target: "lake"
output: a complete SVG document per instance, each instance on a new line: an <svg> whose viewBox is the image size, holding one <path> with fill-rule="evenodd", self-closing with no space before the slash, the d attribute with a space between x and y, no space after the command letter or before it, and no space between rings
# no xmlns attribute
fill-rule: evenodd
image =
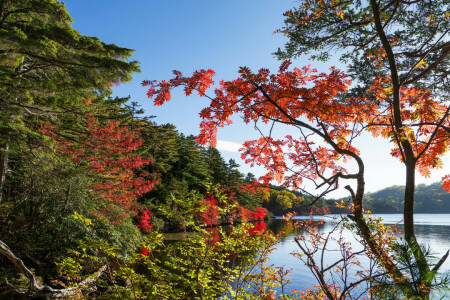
<svg viewBox="0 0 450 300"><path fill-rule="evenodd" d="M297 235L296 231L287 229L276 246L277 249L270 255L269 263L277 267L283 267L287 269L292 269L290 276L291 283L287 289L292 289L305 290L314 286L317 282L308 268L297 258L290 254L299 250L297 245L294 240ZM433 254L440 258L450 247L450 214L415 214L415 226L416 235L420 243L427 245L431 248ZM334 228L334 215L326 215L324 216L314 216L314 220L324 220L324 224L317 227L319 231L326 234ZM385 224L397 224L397 229L403 230L402 214L379 214ZM286 222L280 216L267 222L267 229L271 230L276 234L286 228ZM354 251L360 247L351 233L345 230L343 235L347 240L351 242ZM325 260L330 262L341 256L337 252L327 252L327 256ZM450 257L441 268L441 272L450 270ZM309 217L300 216L293 219L295 220L308 219Z"/></svg>

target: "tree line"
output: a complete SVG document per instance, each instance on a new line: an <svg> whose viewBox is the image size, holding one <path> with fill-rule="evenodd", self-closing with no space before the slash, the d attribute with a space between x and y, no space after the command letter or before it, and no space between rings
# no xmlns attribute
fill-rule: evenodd
<svg viewBox="0 0 450 300"><path fill-rule="evenodd" d="M416 187L415 194L415 213L450 213L450 194L442 190L442 185L438 182L429 185L421 184ZM365 204L367 208L375 213L402 213L404 186L392 186L376 192L366 194L365 199Z"/></svg>
<svg viewBox="0 0 450 300"><path fill-rule="evenodd" d="M158 125L149 118L139 116L144 112L128 98L112 97L112 87L131 81L133 73L140 71L139 62L130 60L133 50L102 42L98 38L84 36L72 28L72 19L61 1L0 1L0 28L1 36L0 59L0 220L1 283L4 288L21 271L30 282L29 293L53 292L57 296L72 296L80 290L72 289L57 290L47 284L59 274L54 263L71 257L71 252L85 242L95 243L87 247L98 254L104 243L117 250L117 255L133 256L141 247L146 235L153 232L191 230L199 226L259 220L266 218L266 211L262 210L260 194L244 188L255 180L253 175L240 173L234 160L225 162L217 149L200 146L193 137L180 134L172 124ZM92 262L79 264L78 276L90 268ZM34 266L38 275L44 279L45 286L27 266Z"/></svg>
<svg viewBox="0 0 450 300"><path fill-rule="evenodd" d="M251 237L246 226L236 229L210 229L219 224L260 220L266 216L261 204L278 212L306 206L305 198L286 189L300 190L304 180L311 181L321 191L313 199L322 210L327 205L319 199L339 187L340 179L350 179L352 184L346 186L351 201L338 203L338 208L346 211L339 224L353 232L365 249L353 254L349 244L337 239L343 257L330 267L320 266L311 253L325 252L329 240L316 231L313 223L305 223L311 233L296 238L303 260L320 284L315 288L301 293L305 298L354 299L353 291L360 286L374 298L429 299L433 289L447 286L447 279L438 273L449 252L434 263L415 237L414 210L420 203L415 184L416 171L426 176L442 165L442 156L449 150L450 107L448 103L449 24L448 5L445 1L303 1L285 13L285 26L278 31L289 39L285 47L274 54L283 61L278 70L240 68L238 78L217 84L212 96L206 95L214 83L214 70L199 70L189 77L176 70L172 79L143 81L156 106L171 100L171 90L182 87L188 96L195 92L211 101L200 113L202 120L198 137L180 135L172 125L156 125L149 119L139 117L140 108L127 98L112 98L112 87L130 81L133 73L140 71L138 61L130 61L133 50L101 42L98 38L83 36L71 26L72 19L61 2L53 0L0 1L0 222L3 287L32 296L70 296L89 291L94 282L96 296L142 298L154 295L189 299L201 295L211 298L222 296L274 298L274 285L283 287L285 271L264 266L275 240L268 234ZM401 201L404 220L404 242L397 241L395 230L366 215L368 206L377 204L365 194L365 164L353 142L364 132L389 140L393 148L387 150L403 163L406 171L405 186ZM264 166L267 172L256 181L253 176L240 174L234 161L224 162L215 148L203 148L198 144L215 146L217 129L229 124L234 113L261 130L260 124L281 124L297 130L296 135L276 136L276 131L262 132L261 138L244 142L242 154L247 164ZM334 52L348 66L345 72L332 67L328 73L320 73L312 67L293 67L291 59L307 53L314 59L327 61ZM158 231L195 229L199 234L176 246L166 245ZM357 255L370 259L378 267L359 273L357 282L342 272ZM442 190L450 192L450 174L442 178ZM349 159L355 162L355 170L349 172L344 165ZM284 189L270 188L272 182L283 183ZM13 286L28 286L26 292Z"/></svg>

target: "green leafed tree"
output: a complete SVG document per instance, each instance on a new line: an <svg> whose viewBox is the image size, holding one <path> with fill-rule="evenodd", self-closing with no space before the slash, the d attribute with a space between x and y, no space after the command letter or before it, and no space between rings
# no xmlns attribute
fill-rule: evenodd
<svg viewBox="0 0 450 300"><path fill-rule="evenodd" d="M54 227L55 237L75 228L67 225L73 220L66 214L75 207L85 207L91 198L84 187L92 180L87 173L77 177L77 167L69 162L60 160L49 151L49 140L44 138L40 129L42 124L49 122L57 135L63 135L72 142L86 130L83 115L90 113L118 118L127 116L121 113L119 107L125 99L109 99L112 86L131 80L131 73L139 71L138 62L129 60L133 50L102 42L98 38L84 36L72 28L72 20L63 3L56 0L21 0L19 1L0 1L0 201L1 209L0 222L4 221L4 211L12 213L20 207L28 210L15 216L29 216L29 219L18 219L14 220L30 227L28 233L41 234L39 240L46 247L45 241L56 242L51 235L45 237L41 232L46 229L38 215L45 216L49 228ZM14 262L30 281L30 290L41 291L45 289L6 244L0 241L0 252ZM56 293L68 296L72 292L67 290ZM20 231L17 227L15 238L20 240ZM4 199L5 195L14 196L14 199ZM30 220L37 220L42 223L34 223ZM71 242L69 237L63 244ZM46 292L56 292L49 288ZM77 231L73 230L72 238Z"/></svg>
<svg viewBox="0 0 450 300"><path fill-rule="evenodd" d="M3 190L6 174L9 154L19 150L18 144L22 144L21 149L39 144L40 136L37 130L41 121L51 119L62 119L62 114L82 113L85 105L96 99L103 99L111 94L111 87L115 84L129 81L133 72L139 71L138 62L129 60L132 50L101 42L98 38L84 36L72 28L72 20L63 3L55 0L23 0L19 1L0 1L0 181L0 190Z"/></svg>
<svg viewBox="0 0 450 300"><path fill-rule="evenodd" d="M338 58L347 65L348 72L354 82L350 93L366 101L378 104L377 98L370 88L374 81L383 80L385 84L385 94L388 99L384 108L390 113L391 117L375 125L390 128L384 138L389 138L398 149L398 157L404 163L406 170L403 211L405 226L405 238L412 250L418 266L421 280L428 285L434 271L429 265L416 239L414 228L415 178L417 170L427 177L430 173L430 168L423 169L424 164L431 164L432 168L437 168L442 165L441 159L426 160L430 148L442 145L442 153L446 151L445 140L434 139L439 132L450 132L448 125L450 108L448 100L450 89L449 81L450 43L449 35L450 27L449 2L445 0L427 1L382 0L354 1L328 0L311 1L303 0L295 7L285 13L285 27L280 30L288 39L284 49L280 49L275 53L280 59L293 58L307 53L314 59L325 61L331 58ZM409 88L419 88L426 91L431 98L448 107L431 118L423 118L418 115L411 121L408 116L409 107L405 105L405 96L402 92ZM414 106L414 109L426 109L427 103L423 100ZM425 130L429 131L430 137L418 143ZM448 181L450 177L446 175L443 187L448 191ZM421 297L427 298L426 292L420 292Z"/></svg>
<svg viewBox="0 0 450 300"><path fill-rule="evenodd" d="M227 172L227 165L220 153L216 148L208 147L208 149L206 149L205 154L209 167L210 172L210 176L213 183L218 184L226 184L226 180L228 175Z"/></svg>
<svg viewBox="0 0 450 300"><path fill-rule="evenodd" d="M450 90L448 69L449 63L450 43L448 34L450 26L449 5L447 0L425 1L380 0L360 1L324 0L322 1L300 1L299 5L285 13L285 27L280 30L289 38L284 49L279 49L275 54L281 59L297 57L307 54L314 59L326 61L337 56L348 66L348 73L357 83L352 92L365 92L378 75L391 75L396 87L412 85L431 89L435 95L448 96Z"/></svg>

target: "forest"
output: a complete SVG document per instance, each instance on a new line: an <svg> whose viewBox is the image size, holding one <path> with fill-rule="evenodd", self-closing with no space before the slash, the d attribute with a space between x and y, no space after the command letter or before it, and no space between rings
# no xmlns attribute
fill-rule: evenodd
<svg viewBox="0 0 450 300"><path fill-rule="evenodd" d="M415 211L418 213L448 213L450 210L450 195L442 190L440 183L436 183L428 185L423 184L417 185L415 193ZM392 186L376 192L370 193L365 196L365 204L368 209L376 213L402 213L404 186Z"/></svg>
<svg viewBox="0 0 450 300"><path fill-rule="evenodd" d="M302 1L284 14L286 26L278 30L289 42L274 54L280 61L279 70L240 68L236 79L215 81L215 71L202 69L187 77L177 70L169 80L151 78L141 83L155 107L175 100L172 91L181 89L186 97L196 95L205 100L198 136L182 134L173 124L157 124L132 97L115 97L113 89L129 82L141 71L140 62L133 60L133 50L84 35L72 27L73 21L63 2L56 0L0 1L0 298L155 299L306 299L430 299L433 291L448 287L448 276L439 272L450 251L436 260L418 241L414 230L414 213L450 213L450 174L430 186L416 185L416 173L426 176L442 166L442 158L450 148L450 107L448 103L449 23L448 4L426 1ZM393 149L383 149L402 162L406 171L405 186L395 186L372 193L365 193L365 164L353 141L363 133L389 140ZM286 290L289 270L266 263L281 238L264 229L267 219L284 214L289 230L297 230L298 259L308 267L318 282L306 291ZM216 146L218 130L232 123L233 114L262 133L260 138L243 142L240 157L249 165L265 167L265 175L242 174L235 159L225 160ZM334 231L350 230L364 250L354 252L349 242L320 233L312 215L341 214ZM312 60L327 61L334 47L348 67L345 72L333 67L326 73L320 73L312 66L295 66L293 59L308 52ZM370 213L402 213L404 220L403 233L373 217ZM341 255L334 264L322 266L328 243L335 242ZM325 201L326 194L338 189L341 179L353 182L345 187L349 198ZM274 124L294 129L297 135L275 136ZM351 275L347 269L369 259L372 267ZM309 193L302 188L307 180L315 184L319 193ZM292 222L294 215L310 215L309 221ZM184 234L175 242L166 238L173 232ZM346 161L355 161L355 170L347 171ZM417 26L416 19L426 20Z"/></svg>

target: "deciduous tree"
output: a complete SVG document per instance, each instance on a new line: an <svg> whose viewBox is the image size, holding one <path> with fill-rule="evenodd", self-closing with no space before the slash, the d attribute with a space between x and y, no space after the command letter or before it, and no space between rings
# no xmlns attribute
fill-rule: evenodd
<svg viewBox="0 0 450 300"><path fill-rule="evenodd" d="M414 195L416 170L427 177L430 167L438 167L441 163L440 158L434 154L447 150L446 136L450 131L448 124L449 74L448 70L450 49L449 33L450 23L448 1L404 1L400 0L340 1L329 0L317 1L304 0L293 9L286 12L285 27L278 31L284 33L289 39L284 50L279 50L276 54L283 59L295 57L304 54L311 54L312 58L326 61L333 56L329 53L337 53L343 63L347 63L349 75L358 83L350 90L354 95L367 97L368 101L379 102L380 98L389 112L377 125L385 127L383 136L394 141L396 147L392 154L400 159L406 167L406 173L403 211L405 226L405 237L414 249L415 258L420 261L421 275L424 279L429 268L424 260L416 239L414 229ZM450 191L450 176L444 176L443 181L443 189ZM384 90L376 89L378 93L371 89L376 81L383 81ZM431 106L427 99L442 102L445 106ZM434 110L420 116L415 112L429 109ZM412 95L416 95L413 101L406 99Z"/></svg>
<svg viewBox="0 0 450 300"><path fill-rule="evenodd" d="M266 68L254 73L247 68L241 68L239 78L231 81L221 81L219 87L215 89L213 98L204 94L213 82L214 71L210 70L196 71L192 77L184 77L176 70L174 78L168 81L144 81L143 86L149 86L148 96L159 106L170 99L170 89L183 85L186 95L190 95L194 90L211 100L210 105L201 111L201 132L197 140L201 143L215 145L217 129L231 123L231 115L240 114L245 122L257 125L261 123L272 124L280 123L298 130L298 136L289 135L278 139L272 136L273 130L259 139L244 142L242 156L251 165L263 165L268 172L259 179L267 184L273 179L298 189L305 179L313 181L317 187L326 187L320 196L336 188L341 179L350 179L356 181L356 190L346 185L352 197L353 213L350 217L356 224L360 235L372 253L392 277L407 297L426 296L429 291L415 289L409 278L398 269L390 256L379 242L363 216L364 176L365 166L358 149L353 146L353 141L364 131L370 131L377 135L389 135L395 125L387 126L394 110L393 104L388 97L390 92L380 77L372 83L369 93L375 95L377 102L362 96L346 96L351 83L346 74L332 67L328 75L308 67L289 69L290 61L284 61L277 73L272 74ZM425 172L437 166L433 162L438 161L448 148L450 140L449 132L444 128L450 126L449 108L432 99L429 91L416 88L402 88L400 106L405 125L393 152L397 156L405 156L402 141L408 141L421 169ZM416 258L422 271L419 281L430 287L436 270L430 267L416 246ZM355 161L357 167L355 172L347 172L345 162L350 159ZM422 124L415 129L416 120L430 124L431 128ZM317 144L313 137L319 138L324 144ZM408 237L411 247L415 247L414 242ZM427 105L418 105L419 101Z"/></svg>
<svg viewBox="0 0 450 300"><path fill-rule="evenodd" d="M120 121L110 121L102 127L92 115L86 115L87 132L80 136L80 144L58 138L49 125L43 127L44 133L55 139L57 149L70 156L73 161L87 164L87 172L92 171L98 178L91 187L95 196L106 200L106 207L99 212L110 217L113 224L118 222L122 219L134 216L139 209L137 205L137 198L153 189L158 180L151 178L151 174L142 170L144 166L150 163L151 159L144 159L136 152L143 142L139 137L139 131L130 129L126 126L121 126ZM121 209L114 215L112 205Z"/></svg>

